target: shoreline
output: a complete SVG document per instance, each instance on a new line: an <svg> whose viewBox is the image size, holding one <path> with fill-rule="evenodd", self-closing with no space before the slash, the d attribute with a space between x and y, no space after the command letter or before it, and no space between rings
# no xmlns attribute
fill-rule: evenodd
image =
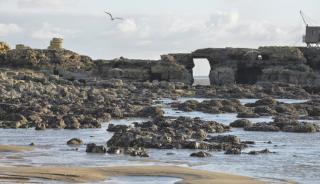
<svg viewBox="0 0 320 184"><path fill-rule="evenodd" d="M32 151L34 148L31 146L25 146L9 145L0 145L0 153L3 152L19 152L28 151Z"/></svg>
<svg viewBox="0 0 320 184"><path fill-rule="evenodd" d="M204 170L197 170L189 168L174 166L125 166L103 167L39 167L21 166L17 167L13 166L0 166L0 181L13 181L11 182L27 181L33 179L41 179L54 181L75 182L73 183L82 182L97 182L113 178L111 177L124 176L152 176L182 178L178 183L196 184L197 183L207 184L211 183L220 184L230 184L234 183L241 184L262 184L263 182L249 177L223 173L206 171Z"/></svg>

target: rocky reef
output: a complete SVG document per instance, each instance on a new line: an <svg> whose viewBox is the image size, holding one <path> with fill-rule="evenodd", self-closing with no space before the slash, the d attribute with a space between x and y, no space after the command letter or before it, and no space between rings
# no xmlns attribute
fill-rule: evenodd
<svg viewBox="0 0 320 184"><path fill-rule="evenodd" d="M112 148L128 148L132 147L145 148L170 149L176 148L177 149L197 149L221 151L225 150L227 154L240 154L243 148L247 147L246 143L242 143L238 137L230 135L222 136L224 135L214 136L209 135L209 133L221 133L231 130L228 126L212 121L204 121L199 118L194 118L180 117L176 119L162 118L157 118L141 124L135 122L134 127L128 126L120 126L116 128L112 125L107 130L115 132L112 138L108 140L107 145Z"/></svg>
<svg viewBox="0 0 320 184"><path fill-rule="evenodd" d="M20 45L11 50L8 44L0 41L0 91L2 95L0 102L0 128L23 128L34 127L38 130L49 128L62 128L71 129L100 127L102 122L106 122L112 119L131 117L162 117L164 113L161 108L155 105L155 100L166 97L175 99L181 96L216 98L222 98L226 100L191 101L171 104L172 107L185 111L201 111L209 113L238 113L238 117L243 118L265 116L277 116L283 114L293 116L305 116L309 118L316 118L320 115L317 100L301 104L283 104L267 98L318 98L316 77L312 77L313 83L308 77L317 75L318 65L318 50L314 48L268 47L262 47L256 50L227 48L223 49L201 49L189 54L174 54L162 55L160 60L134 60L122 58L111 60L93 60L89 57L59 47L55 49L33 49L29 47ZM192 70L194 66L193 58L208 58L211 66L211 86L190 86L193 82ZM272 76L268 77L268 72L278 70L284 71L293 71L289 78ZM244 105L237 100L232 98L264 98L255 103ZM246 68L251 67L252 72L263 71L255 80L250 80L255 76L247 70L239 73L242 67ZM292 82L292 76L299 74L299 81ZM300 74L294 70L301 67L308 70L301 70ZM216 76L217 71L221 70L223 74ZM244 84L234 84L237 80ZM290 80L285 82L284 78Z"/></svg>

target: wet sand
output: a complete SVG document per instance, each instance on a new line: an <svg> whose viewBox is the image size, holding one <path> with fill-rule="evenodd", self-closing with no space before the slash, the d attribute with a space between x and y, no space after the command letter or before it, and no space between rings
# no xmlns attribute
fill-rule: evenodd
<svg viewBox="0 0 320 184"><path fill-rule="evenodd" d="M0 152L18 152L29 151L33 150L33 147L29 146L22 146L6 145L0 145Z"/></svg>
<svg viewBox="0 0 320 184"><path fill-rule="evenodd" d="M252 179L252 178L221 173L212 172L200 170L196 170L184 167L170 166L128 166L106 167L84 168L86 167L39 167L21 166L17 167L13 166L0 166L0 181L7 181L16 182L27 181L31 179L36 179L60 181L71 182L98 182L118 176L162 176L180 178L183 180L178 183L193 184L213 184L211 183L220 184L230 184L234 183L241 184L258 184L263 182Z"/></svg>

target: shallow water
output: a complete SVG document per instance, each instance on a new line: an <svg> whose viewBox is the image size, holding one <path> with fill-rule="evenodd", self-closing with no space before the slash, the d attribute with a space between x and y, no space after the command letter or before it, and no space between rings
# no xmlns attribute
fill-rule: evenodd
<svg viewBox="0 0 320 184"><path fill-rule="evenodd" d="M166 98L159 100L166 104L168 104L174 102L184 102L190 100L195 100L199 102L201 102L205 100L211 100L213 99L218 100L223 100L220 98L196 98L188 97L184 97L176 100L173 100L169 98ZM292 104L293 103L303 103L309 101L308 99L275 99L276 101L286 103ZM255 103L255 102L260 99L239 99L240 103L244 105L244 104L251 103Z"/></svg>
<svg viewBox="0 0 320 184"><path fill-rule="evenodd" d="M166 150L150 149L150 158L141 158L122 155L96 154L87 154L85 151L85 145L80 146L78 150L65 144L68 140L75 137L82 139L86 143L93 142L99 144L105 144L108 139L112 136L112 133L106 131L108 125L106 122L101 129L64 130L52 130L36 131L33 129L19 129L15 130L5 129L0 129L0 144L27 145L33 142L36 144L36 149L30 152L10 154L18 157L15 159L5 158L9 153L2 154L4 158L0 160L0 164L10 163L11 164L42 165L46 166L50 165L73 166L103 166L126 165L146 165L165 164L182 166L213 171L227 172L254 177L267 180L268 182L281 183L283 179L293 180L302 183L318 183L320 180L320 133L315 133L311 134L303 133L267 132L247 132L240 129L232 129L232 131L222 134L230 134L239 136L243 140L252 140L257 143L244 150L245 151L267 149L277 152L275 154L259 155L249 155L245 154L237 155L226 155L222 152L210 152L213 157L203 158L196 158L188 156L197 150L179 150L175 149L171 150ZM227 124L237 119L235 113L219 114L210 114L198 112L183 112L170 109L167 107L164 109L167 116L179 116L200 117L206 120L212 120ZM128 183L141 182L141 178L132 179L124 178L114 178L110 181L105 182ZM111 120L115 124L129 124L133 122L140 122L148 119L130 119L122 120ZM254 122L260 122L271 121L271 117L250 119ZM297 100L284 100L284 102L291 103L297 103ZM152 179L147 183L156 184ZM162 183L172 183L175 181L165 181ZM243 103L251 100L243 99ZM268 141L272 141L271 145Z"/></svg>
<svg viewBox="0 0 320 184"><path fill-rule="evenodd" d="M114 177L102 183L111 184L129 184L127 183L136 184L143 184L150 183L151 180L153 184L173 184L176 182L181 181L181 179L180 178L168 177L159 177L141 176L124 176L120 177Z"/></svg>

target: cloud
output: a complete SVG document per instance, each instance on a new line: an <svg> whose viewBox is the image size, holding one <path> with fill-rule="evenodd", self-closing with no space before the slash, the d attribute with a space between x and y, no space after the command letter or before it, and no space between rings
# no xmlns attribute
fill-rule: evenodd
<svg viewBox="0 0 320 184"><path fill-rule="evenodd" d="M263 45L289 45L301 38L304 28L295 25L285 24L258 19L256 17L250 18L243 18L240 13L232 11L220 11L209 14L164 14L158 15L152 14L120 14L127 19L123 21L111 21L107 20L102 10L101 15L89 14L83 15L83 11L76 14L67 14L63 11L53 13L48 11L42 11L41 15L27 12L22 16L16 16L16 14L2 14L3 19L11 23L15 23L19 25L23 25L24 30L19 34L20 38L11 36L16 40L21 40L21 38L35 47L43 47L43 40L48 40L54 37L64 37L67 48L96 58L113 58L121 56L139 58L159 58L160 54L179 52L190 52L200 48L209 47L257 47ZM0 27L0 35L6 30ZM6 34L14 31L7 31ZM39 25L39 23L46 22Z"/></svg>
<svg viewBox="0 0 320 184"><path fill-rule="evenodd" d="M43 8L47 7L52 8L60 7L64 4L64 0L18 0L17 2L17 6L20 8Z"/></svg>
<svg viewBox="0 0 320 184"><path fill-rule="evenodd" d="M229 26L232 26L238 23L239 21L239 14L235 12L216 12L210 16L208 21L206 22L206 26L212 28L217 28Z"/></svg>
<svg viewBox="0 0 320 184"><path fill-rule="evenodd" d="M33 32L31 36L36 39L49 39L55 37L63 37L64 35L62 33L62 29L58 27L53 27L51 24L47 23L43 23L42 27L38 30Z"/></svg>
<svg viewBox="0 0 320 184"><path fill-rule="evenodd" d="M286 24L279 25L273 22L263 20L242 18L238 12L230 11L232 12L214 12L210 15L174 15L170 14L146 16L133 16L130 21L120 22L114 28L114 24L108 24L106 30L101 37L102 42L100 46L106 50L110 50L109 56L116 57L120 55L124 55L128 57L136 57L145 58L158 56L165 53L178 52L190 52L198 48L211 47L257 47L263 45L291 45L301 37L303 29L297 26L293 26Z"/></svg>
<svg viewBox="0 0 320 184"><path fill-rule="evenodd" d="M79 32L79 31L63 28L53 26L52 24L48 23L44 22L46 23L43 23L41 28L37 30L32 32L31 37L35 39L41 39L45 40L50 39L54 37L58 37L62 38L67 37L72 37L76 36Z"/></svg>
<svg viewBox="0 0 320 184"><path fill-rule="evenodd" d="M119 23L117 27L118 27L119 30L123 33L132 33L138 30L137 24L136 24L135 20L131 19L125 19L123 22Z"/></svg>
<svg viewBox="0 0 320 184"><path fill-rule="evenodd" d="M21 32L23 29L19 26L16 24L4 24L0 23L0 36L8 36L9 34Z"/></svg>

